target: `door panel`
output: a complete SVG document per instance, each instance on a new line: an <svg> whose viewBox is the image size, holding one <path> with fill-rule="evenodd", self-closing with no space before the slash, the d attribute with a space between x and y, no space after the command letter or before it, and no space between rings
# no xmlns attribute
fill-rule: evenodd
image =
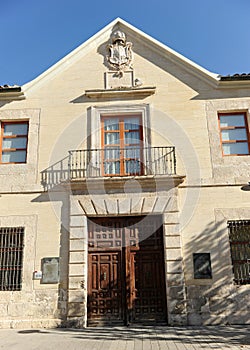
<svg viewBox="0 0 250 350"><path fill-rule="evenodd" d="M121 252L115 252L105 253L99 252L101 253L89 253L89 264L88 271L89 275L88 296L88 318L96 321L109 322L123 320L123 313L121 279Z"/></svg>
<svg viewBox="0 0 250 350"><path fill-rule="evenodd" d="M111 322L121 321L127 323L133 322L166 321L166 296L163 251L163 234L161 221L161 217L153 216L148 217L106 218L99 218L91 219L88 226L89 236L89 263L88 302L88 321L105 322L113 323Z"/></svg>
<svg viewBox="0 0 250 350"><path fill-rule="evenodd" d="M165 312L166 308L165 281L163 271L163 262L161 254L157 251L147 252L143 251L141 252L137 252L135 256L135 286L133 308L133 321L166 321L165 317L166 313Z"/></svg>

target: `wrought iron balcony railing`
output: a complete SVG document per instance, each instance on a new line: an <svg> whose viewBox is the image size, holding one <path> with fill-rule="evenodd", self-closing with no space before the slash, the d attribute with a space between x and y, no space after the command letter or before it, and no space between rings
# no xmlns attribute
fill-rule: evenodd
<svg viewBox="0 0 250 350"><path fill-rule="evenodd" d="M81 179L89 177L100 177L104 176L108 177L127 176L169 175L176 175L176 168L175 147L151 147L127 146L125 149L110 145L103 149L77 150L69 151L69 179Z"/></svg>

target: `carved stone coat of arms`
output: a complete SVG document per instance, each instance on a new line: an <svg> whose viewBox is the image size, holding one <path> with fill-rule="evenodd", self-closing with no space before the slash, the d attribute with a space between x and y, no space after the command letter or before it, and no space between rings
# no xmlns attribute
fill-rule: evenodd
<svg viewBox="0 0 250 350"><path fill-rule="evenodd" d="M123 71L126 69L130 69L132 68L131 63L132 65L132 43L130 42L126 42L126 37L124 33L118 30L118 31L113 32L111 38L112 42L113 43L108 45L109 53L109 57L108 55L107 59L112 68L116 70L118 75L123 76Z"/></svg>

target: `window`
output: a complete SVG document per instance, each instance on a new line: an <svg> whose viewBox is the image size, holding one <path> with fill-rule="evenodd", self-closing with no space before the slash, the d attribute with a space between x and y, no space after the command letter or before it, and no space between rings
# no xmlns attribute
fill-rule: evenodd
<svg viewBox="0 0 250 350"><path fill-rule="evenodd" d="M28 129L28 122L1 122L1 158L0 162L5 164L12 163L26 163L27 153Z"/></svg>
<svg viewBox="0 0 250 350"><path fill-rule="evenodd" d="M231 253L232 262L234 275L234 279L237 284L250 284L250 220L243 220L241 221L229 221L228 223L229 233L229 237Z"/></svg>
<svg viewBox="0 0 250 350"><path fill-rule="evenodd" d="M222 149L223 156L238 155L249 155L249 131L247 123L246 113L229 113L225 114L220 112L219 117L219 121L220 133Z"/></svg>
<svg viewBox="0 0 250 350"><path fill-rule="evenodd" d="M24 227L9 227L7 228L0 228L0 291L17 291L21 290L22 280L23 257L24 237Z"/></svg>
<svg viewBox="0 0 250 350"><path fill-rule="evenodd" d="M141 119L140 115L135 115L131 116L102 116L101 125L102 132L101 136L102 142L102 153L103 175L138 175L142 173L142 132Z"/></svg>

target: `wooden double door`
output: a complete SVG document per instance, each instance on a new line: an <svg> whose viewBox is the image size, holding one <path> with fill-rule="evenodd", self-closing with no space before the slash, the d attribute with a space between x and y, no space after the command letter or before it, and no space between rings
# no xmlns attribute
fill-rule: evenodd
<svg viewBox="0 0 250 350"><path fill-rule="evenodd" d="M160 216L138 217L94 218L88 220L88 309L88 324L125 324L141 322L148 323L166 322L166 295L164 265L163 248L163 243L162 220Z"/></svg>

